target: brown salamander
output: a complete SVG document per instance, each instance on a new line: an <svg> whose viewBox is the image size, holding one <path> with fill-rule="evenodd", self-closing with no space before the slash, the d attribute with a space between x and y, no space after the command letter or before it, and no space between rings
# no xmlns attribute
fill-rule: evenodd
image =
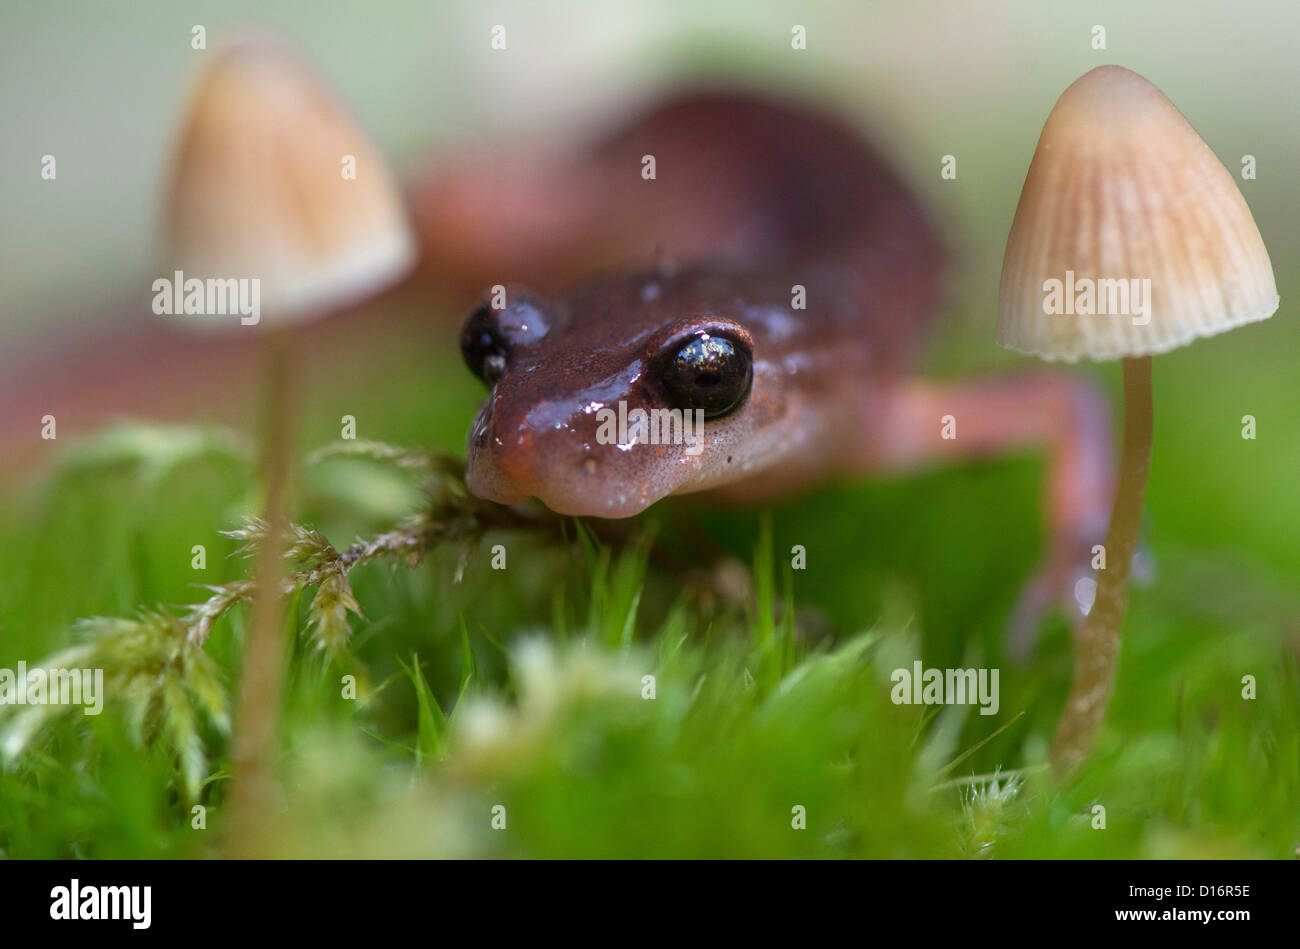
<svg viewBox="0 0 1300 949"><path fill-rule="evenodd" d="M867 474L1037 445L1049 452L1049 562L1021 605L1026 621L1074 585L1106 524L1111 494L1111 443L1106 405L1094 390L1069 374L1048 372L940 385L911 377L938 302L944 253L919 204L860 136L843 122L810 109L741 93L693 93L667 101L581 153L544 161L529 153L481 156L435 176L416 196L429 270L448 279L519 280L545 293L506 284L484 298L464 325L461 342L467 363L491 390L469 433L468 477L475 494L507 505L536 497L558 513L625 518L670 495L709 490L736 499L771 497L835 474ZM705 418L701 437L656 444L644 427L613 437L602 427L622 402L624 410L678 410ZM563 289L584 271L602 275Z"/></svg>

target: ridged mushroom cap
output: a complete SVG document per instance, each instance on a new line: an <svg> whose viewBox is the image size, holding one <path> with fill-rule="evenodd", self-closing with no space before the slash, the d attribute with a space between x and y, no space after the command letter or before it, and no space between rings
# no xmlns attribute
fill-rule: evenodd
<svg viewBox="0 0 1300 949"><path fill-rule="evenodd" d="M1269 257L1253 218L1231 175L1178 110L1155 86L1134 72L1116 65L1092 69L1064 92L1047 118L1028 172L1006 246L999 293L998 342L1007 348L1051 360L1103 360L1160 353L1273 315L1279 301ZM1141 310L1145 280L1149 280L1148 312ZM1126 314L1100 313L1124 309L1123 292L1130 292ZM1088 314L1087 282L1092 282L1092 312ZM1052 280L1060 281L1061 296L1052 297ZM1074 300L1071 306L1069 272L1073 274Z"/></svg>

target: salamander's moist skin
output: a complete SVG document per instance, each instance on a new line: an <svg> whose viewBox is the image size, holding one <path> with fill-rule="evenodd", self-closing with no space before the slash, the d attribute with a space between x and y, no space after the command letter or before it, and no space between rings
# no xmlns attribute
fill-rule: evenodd
<svg viewBox="0 0 1300 949"><path fill-rule="evenodd" d="M500 185L519 199L552 206L556 225L545 254L574 268L587 261L609 274L549 300L515 285L483 299L463 328L461 344L468 366L492 391L470 430L468 471L471 491L507 505L536 497L561 514L628 517L668 495L725 487L742 496L774 494L867 461L862 449L921 338L936 298L941 254L915 203L867 147L847 128L822 116L739 95L696 95L662 106L582 156L529 180ZM541 254L548 237L527 232L544 226L533 214L498 234L505 264L529 276L528 257ZM659 423L671 409L705 421L703 431L679 438ZM649 432L632 424L610 439L607 420L639 410L655 421ZM656 158L656 178L642 178L643 155ZM477 244L491 245L495 238L479 233Z"/></svg>
<svg viewBox="0 0 1300 949"><path fill-rule="evenodd" d="M509 505L536 496L559 513L619 517L631 516L664 496L743 482L778 467L790 473L815 458L822 468L835 449L838 427L851 421L836 403L854 395L842 375L824 372L827 361L862 356L861 371L868 371L864 346L837 346L830 333L806 334L801 320L792 317L785 288L709 268L611 279L589 286L561 302L544 302L515 291L504 309L479 308L468 322L462 340L467 359L493 391L473 424L469 442L470 488L481 496ZM620 413L625 417L635 408L664 423L656 437L625 424L621 437L610 438L610 418ZM681 431L703 416L702 438L689 440L665 422L671 409L686 414Z"/></svg>

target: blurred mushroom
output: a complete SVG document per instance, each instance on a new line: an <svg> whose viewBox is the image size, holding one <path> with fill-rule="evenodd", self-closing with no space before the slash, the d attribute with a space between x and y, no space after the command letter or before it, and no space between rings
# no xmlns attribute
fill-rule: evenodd
<svg viewBox="0 0 1300 949"><path fill-rule="evenodd" d="M415 245L397 189L384 161L338 101L300 56L282 42L262 38L240 42L216 54L200 79L183 122L164 210L169 262L187 281L251 281L264 312L268 424L264 436L265 533L255 574L256 587L237 710L230 825L232 853L247 853L257 845L259 821L270 812L271 769L281 680L286 497L292 451L293 353L291 327L361 301L397 279L415 263ZM221 326L247 331L260 315L240 320L207 314L195 321L204 327Z"/></svg>
<svg viewBox="0 0 1300 949"><path fill-rule="evenodd" d="M396 184L384 160L333 94L291 47L271 39L246 40L216 53L201 78L186 113L167 196L165 216L169 259L174 267L195 278L260 278L262 307L271 326L305 322L361 301L399 279L415 263L415 243ZM345 177L347 167L355 168L355 176Z"/></svg>
<svg viewBox="0 0 1300 949"><path fill-rule="evenodd" d="M1250 212L1232 177L1173 104L1145 78L1116 65L1092 69L1064 92L1047 119L1030 166L1006 246L999 295L998 342L1005 347L1049 360L1123 360L1125 424L1118 488L1105 543L1106 569L1101 572L1092 608L1075 635L1076 670L1050 757L1057 774L1068 774L1088 756L1112 690L1127 593L1127 580L1137 539L1151 451L1152 421L1151 356L1271 316L1279 302L1268 254Z"/></svg>

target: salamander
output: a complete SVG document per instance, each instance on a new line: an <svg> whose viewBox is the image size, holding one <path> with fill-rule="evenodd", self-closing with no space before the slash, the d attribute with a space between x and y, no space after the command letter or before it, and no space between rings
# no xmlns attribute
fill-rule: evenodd
<svg viewBox="0 0 1300 949"><path fill-rule="evenodd" d="M489 390L468 439L468 484L475 495L507 505L535 498L561 514L627 518L668 497L701 491L729 501L759 501L808 487L828 477L864 476L1037 446L1048 452L1048 560L1021 600L1020 614L1027 623L1058 595L1080 612L1071 593L1105 527L1113 485L1107 402L1073 374L1045 370L957 382L932 382L914 374L941 301L946 254L922 205L851 124L807 105L731 90L678 94L590 144L557 155L528 149L495 149L441 170L418 190L415 205L428 271L449 280L478 279L493 287L471 311L460 336L465 362ZM620 407L704 419L698 439L648 439L646 427L611 434L607 422Z"/></svg>

